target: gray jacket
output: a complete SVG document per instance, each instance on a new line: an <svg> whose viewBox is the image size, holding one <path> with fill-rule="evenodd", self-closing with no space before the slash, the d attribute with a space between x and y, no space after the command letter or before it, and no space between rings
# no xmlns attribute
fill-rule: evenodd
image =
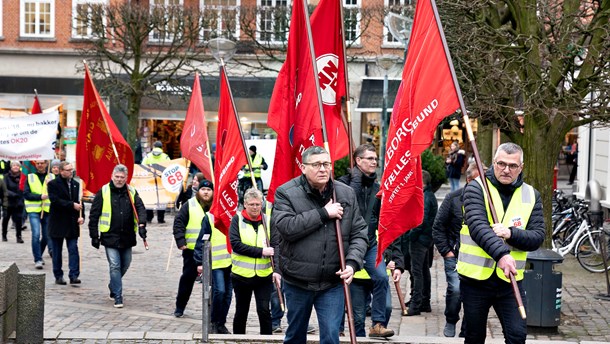
<svg viewBox="0 0 610 344"><path fill-rule="evenodd" d="M340 269L340 264L334 219L329 218L324 206L330 198L334 186L338 203L345 209L340 223L346 264L352 266L355 272L363 267L363 259L368 246L367 232L368 227L361 215L354 191L346 185L336 181L330 182L326 192L322 195L316 190L311 188L304 176L299 176L282 185L276 190L274 207L272 215L272 228L280 233L279 257L280 271L285 282L308 290L317 291L326 290L342 282L336 274Z"/></svg>

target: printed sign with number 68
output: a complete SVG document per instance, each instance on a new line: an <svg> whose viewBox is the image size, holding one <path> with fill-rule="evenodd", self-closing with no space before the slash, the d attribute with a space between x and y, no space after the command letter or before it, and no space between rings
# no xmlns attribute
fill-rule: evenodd
<svg viewBox="0 0 610 344"><path fill-rule="evenodd" d="M177 164L172 164L165 169L162 174L162 183L165 189L169 191L174 193L179 192L181 187L183 183L184 178L188 175L185 167Z"/></svg>

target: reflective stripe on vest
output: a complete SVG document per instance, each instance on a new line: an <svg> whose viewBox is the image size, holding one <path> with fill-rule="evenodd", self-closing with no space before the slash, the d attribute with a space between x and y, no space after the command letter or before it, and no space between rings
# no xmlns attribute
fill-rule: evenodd
<svg viewBox="0 0 610 344"><path fill-rule="evenodd" d="M243 277L250 278L255 276L264 277L268 276L273 272L271 266L271 261L269 257L261 258L255 258L237 254L234 250L231 254L232 258L232 272ZM255 231L252 225L245 222L242 214L238 213L239 230L241 241L246 245L263 248L264 246L265 237L262 224L259 224L259 230ZM269 227L267 227L267 235L269 235Z"/></svg>
<svg viewBox="0 0 610 344"><path fill-rule="evenodd" d="M194 250L197 238L202 228L202 222L206 214L199 202L197 201L196 197L192 197L188 202L189 220L186 226L185 236L186 244L187 249Z"/></svg>
<svg viewBox="0 0 610 344"><path fill-rule="evenodd" d="M110 226L112 213L111 197L111 193L109 184L107 184L102 187L102 201L103 203L102 208L102 212L99 221L98 228L101 233L107 232L110 230ZM128 186L129 195L133 204L136 190L132 187ZM134 217L134 230L137 234L138 226L135 215Z"/></svg>
<svg viewBox="0 0 610 344"><path fill-rule="evenodd" d="M496 263L486 252L475 243L470 236L468 227L463 223L460 233L460 246L457 267L458 273L467 277L479 280L485 280L489 278L495 269L498 277L505 281L509 282L500 268L497 268ZM495 186L488 182L490 192L498 217L506 227L514 227L525 230L533 209L535 200L534 188L524 182L521 187L517 188L514 192L506 212L505 213L501 197ZM527 256L527 252L518 250L511 247L511 256L515 259L517 271L516 280L523 280L524 272ZM483 192L489 224L493 223L487 197L487 195ZM474 179L482 185L481 178Z"/></svg>
<svg viewBox="0 0 610 344"><path fill-rule="evenodd" d="M262 156L258 154L256 154L254 158L253 160L252 158L252 170L253 168L255 178L260 178L261 176ZM248 165L245 165L245 171L244 176L245 178L250 177L250 171Z"/></svg>
<svg viewBox="0 0 610 344"><path fill-rule="evenodd" d="M47 200L34 201L28 200L24 200L25 208L27 213L39 213L43 211L49 212L50 208L50 200L46 199ZM31 193L41 195L48 195L46 185L46 181L43 185L35 172L30 174L28 174L28 183ZM45 178L45 181L48 177L48 174Z"/></svg>
<svg viewBox="0 0 610 344"><path fill-rule="evenodd" d="M210 243L211 243L212 269L218 269L227 267L231 265L231 256L227 249L226 236L222 232L215 228L214 223L214 218L212 214L208 213L209 222L212 229L212 233Z"/></svg>

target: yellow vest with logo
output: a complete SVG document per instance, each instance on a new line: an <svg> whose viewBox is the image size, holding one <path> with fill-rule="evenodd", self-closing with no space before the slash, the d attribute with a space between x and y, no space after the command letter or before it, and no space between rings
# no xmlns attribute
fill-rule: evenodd
<svg viewBox="0 0 610 344"><path fill-rule="evenodd" d="M252 161L252 168L254 172L254 177L256 178L260 178L261 176L261 168L263 159L261 158L263 157L258 154L257 153ZM250 171L248 165L245 165L246 171L245 169L244 177L247 178L251 176Z"/></svg>
<svg viewBox="0 0 610 344"><path fill-rule="evenodd" d="M457 267L458 274L477 280L485 280L489 278L495 270L498 277L503 280L509 282L505 276L502 269L498 268L496 262L481 248L474 241L470 236L468 225L463 224L460 233L460 246ZM525 183L515 190L508 207L505 212L499 192L492 184L488 182L489 190L499 219L505 227L515 227L522 230L525 230L535 204L535 195L533 187ZM524 272L527 256L527 252L511 247L510 255L515 259L517 272L516 280L523 280ZM487 197L487 195L483 192L489 223L493 223ZM480 177L475 179L482 187L482 182Z"/></svg>
<svg viewBox="0 0 610 344"><path fill-rule="evenodd" d="M222 232L215 228L214 223L214 218L212 214L208 213L209 222L212 229L210 242L211 244L212 265L212 269L216 269L225 268L231 266L231 254L228 252L227 247L226 236Z"/></svg>
<svg viewBox="0 0 610 344"><path fill-rule="evenodd" d="M102 200L103 202L101 215L99 219L99 231L103 233L110 231L110 226L112 213L111 198L111 193L109 184L107 184L102 187ZM131 200L132 204L136 204L134 199L136 190L132 186L128 186L128 190ZM138 224L136 220L136 216L134 216L134 232L138 232Z"/></svg>
<svg viewBox="0 0 610 344"><path fill-rule="evenodd" d="M35 201L28 200L24 200L26 212L29 213L39 213L43 211L49 212L50 208L50 199ZM36 173L28 174L28 183L31 193L35 194L44 195L48 195L46 184L41 182ZM48 181L49 175L44 178Z"/></svg>
<svg viewBox="0 0 610 344"><path fill-rule="evenodd" d="M197 200L196 197L192 197L188 202L189 220L186 226L185 236L186 244L187 249L194 250L198 236L201 230L202 226L202 222L206 214L204 210L200 204Z"/></svg>
<svg viewBox="0 0 610 344"><path fill-rule="evenodd" d="M255 258L238 254L234 250L231 254L232 260L232 272L237 275L248 278L256 276L263 277L269 276L273 272L272 270L270 257ZM267 237L270 237L270 226L267 225L267 236L263 232L262 222L259 226L259 230L255 231L252 225L245 222L242 214L238 212L238 224L241 241L246 245L263 248ZM267 224L269 223L269 217L267 217Z"/></svg>

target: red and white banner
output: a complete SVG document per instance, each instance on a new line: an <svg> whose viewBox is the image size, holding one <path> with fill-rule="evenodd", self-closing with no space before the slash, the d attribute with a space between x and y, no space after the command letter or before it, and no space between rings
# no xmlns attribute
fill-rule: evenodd
<svg viewBox="0 0 610 344"><path fill-rule="evenodd" d="M417 1L413 28L401 84L397 94L391 119L386 147L384 172L380 190L382 201L379 223L379 246L377 262L381 261L383 250L405 232L421 224L423 217L423 201L420 154L431 145L436 128L442 119L459 109L459 100L452 77L449 54L445 51L441 35L442 29L437 24L431 0Z"/></svg>
<svg viewBox="0 0 610 344"><path fill-rule="evenodd" d="M232 217L236 214L238 202L237 186L238 184L237 175L239 171L247 162L246 157L238 124L234 110L233 101L231 97L226 79L224 68L222 68L220 78L220 96L218 113L219 117L215 161L215 193L210 211L214 216L214 223L216 228L222 232L228 237L228 233Z"/></svg>
<svg viewBox="0 0 610 344"><path fill-rule="evenodd" d="M7 117L0 117L0 160L52 160L55 156L55 150L59 117L58 110L33 116Z"/></svg>

